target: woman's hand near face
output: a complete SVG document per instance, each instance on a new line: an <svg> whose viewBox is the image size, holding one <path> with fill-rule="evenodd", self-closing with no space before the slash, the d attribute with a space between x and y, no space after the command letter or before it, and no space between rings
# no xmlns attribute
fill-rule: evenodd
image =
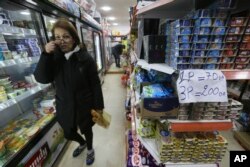
<svg viewBox="0 0 250 167"><path fill-rule="evenodd" d="M52 41L50 42L45 45L45 49L46 53L50 54L53 53L56 47L56 45L55 41Z"/></svg>

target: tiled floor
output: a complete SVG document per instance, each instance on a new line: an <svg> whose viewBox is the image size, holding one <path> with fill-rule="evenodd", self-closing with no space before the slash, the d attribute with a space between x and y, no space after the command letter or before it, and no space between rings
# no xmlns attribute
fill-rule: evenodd
<svg viewBox="0 0 250 167"><path fill-rule="evenodd" d="M96 167L124 167L125 165L125 109L124 107L126 94L126 90L121 84L120 80L121 74L109 74L105 76L103 87L102 85L104 97L105 106L105 110L112 115L112 121L110 126L108 130L102 128L97 125L95 125L93 129L94 135L94 141L93 143L96 155L96 162L91 166ZM72 155L73 150L79 145L75 142L71 142L66 148L64 152L58 160L54 166L55 167L85 167L86 153L86 149L78 158L73 158Z"/></svg>
<svg viewBox="0 0 250 167"><path fill-rule="evenodd" d="M109 74L105 76L103 87L102 85L105 103L105 110L112 114L112 122L110 128L106 130L96 125L94 127L94 148L96 152L96 162L91 166L96 167L125 167L125 112L124 105L126 94L126 90L121 84L120 80L121 74ZM72 154L73 150L77 147L77 143L71 142L66 148L64 152L61 155L54 167L85 167L86 151L83 152L80 156L76 158L72 158ZM220 167L229 167L229 150L244 150L234 138L231 131L221 132L224 137L228 140L229 144L226 154L221 162Z"/></svg>

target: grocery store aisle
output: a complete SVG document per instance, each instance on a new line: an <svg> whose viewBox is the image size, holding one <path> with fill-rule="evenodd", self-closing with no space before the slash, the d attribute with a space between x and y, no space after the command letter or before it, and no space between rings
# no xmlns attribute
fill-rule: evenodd
<svg viewBox="0 0 250 167"><path fill-rule="evenodd" d="M126 94L126 90L121 84L120 77L122 76L118 74L109 74L105 76L105 80L103 86L102 85L103 90L105 106L105 111L109 112L112 116L112 121L110 126L108 130L102 128L97 125L95 125L93 129L94 133L94 147L96 155L96 159L94 164L91 166L96 167L121 167L125 165L125 112L124 105ZM73 150L79 145L75 142L71 142L65 149L65 150L61 155L53 167L84 167L86 166L85 162L86 158L86 150L80 155L76 158L73 158L72 155Z"/></svg>

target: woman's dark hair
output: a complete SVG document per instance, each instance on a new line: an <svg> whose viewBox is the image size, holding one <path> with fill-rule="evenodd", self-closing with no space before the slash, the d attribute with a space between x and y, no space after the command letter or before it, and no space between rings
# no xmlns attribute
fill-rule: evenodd
<svg viewBox="0 0 250 167"><path fill-rule="evenodd" d="M72 37L74 39L75 43L74 47L78 45L79 46L85 50L86 50L86 46L85 45L80 43L80 39L78 35L77 31L73 24L71 22L64 18L60 18L60 20L59 18L53 26L52 29L52 36L54 40L55 38L55 29L57 28L61 28L67 30Z"/></svg>

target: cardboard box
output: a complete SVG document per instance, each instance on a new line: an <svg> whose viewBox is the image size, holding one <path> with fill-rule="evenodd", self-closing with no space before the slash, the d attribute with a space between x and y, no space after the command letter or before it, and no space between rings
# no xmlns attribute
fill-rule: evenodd
<svg viewBox="0 0 250 167"><path fill-rule="evenodd" d="M178 97L167 97L163 98L142 98L140 105L140 116L143 118L161 118L176 119L178 114L179 104Z"/></svg>

